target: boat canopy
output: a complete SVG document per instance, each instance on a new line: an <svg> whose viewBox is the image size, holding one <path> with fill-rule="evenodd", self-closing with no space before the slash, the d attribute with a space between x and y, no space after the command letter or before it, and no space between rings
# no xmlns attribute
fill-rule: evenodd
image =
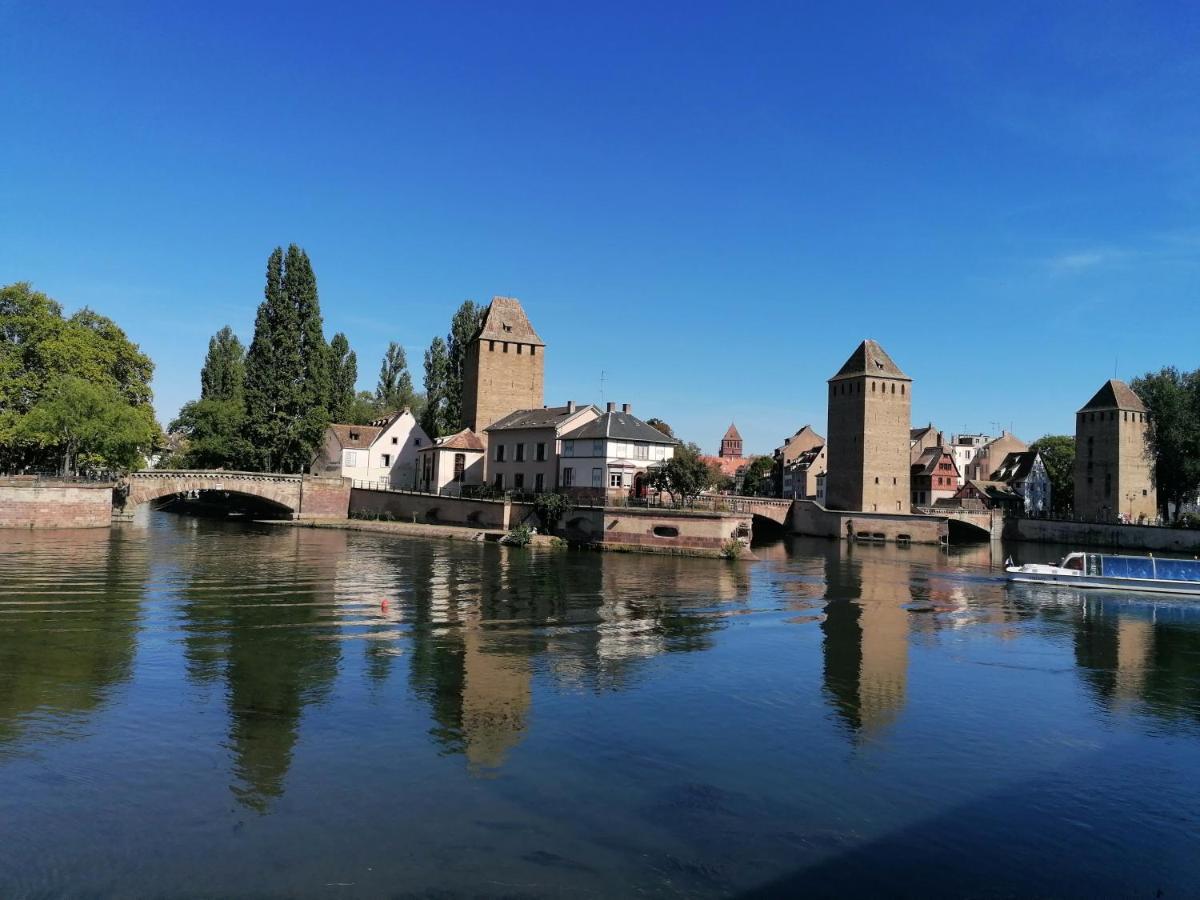
<svg viewBox="0 0 1200 900"><path fill-rule="evenodd" d="M1200 560L1109 555L1096 555L1099 563L1099 575L1116 578L1150 579L1200 583Z"/></svg>

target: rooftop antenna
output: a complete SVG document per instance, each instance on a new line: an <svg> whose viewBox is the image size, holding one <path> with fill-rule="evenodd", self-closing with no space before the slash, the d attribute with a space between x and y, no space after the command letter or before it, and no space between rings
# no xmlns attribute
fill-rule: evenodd
<svg viewBox="0 0 1200 900"><path fill-rule="evenodd" d="M1118 366L1119 356L1114 355L1114 361L1113 378L1116 379L1118 372Z"/></svg>
<svg viewBox="0 0 1200 900"><path fill-rule="evenodd" d="M604 370L602 370L600 376L600 391L601 395L602 403L606 403L605 385L606 379L606 375Z"/></svg>

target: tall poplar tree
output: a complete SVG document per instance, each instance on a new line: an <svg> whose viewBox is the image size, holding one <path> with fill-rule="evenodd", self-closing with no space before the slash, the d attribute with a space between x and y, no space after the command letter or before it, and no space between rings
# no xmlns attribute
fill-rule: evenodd
<svg viewBox="0 0 1200 900"><path fill-rule="evenodd" d="M247 355L245 389L247 432L254 447L249 465L269 471L298 472L308 465L329 421L328 405L331 393L329 348L324 339L316 281L308 256L294 243L285 254L277 247L268 260L264 300L257 313L254 339Z"/></svg>
<svg viewBox="0 0 1200 900"><path fill-rule="evenodd" d="M448 362L446 344L440 336L435 336L424 356L424 384L426 399L426 406L423 412L421 424L427 435L433 438L447 434L451 431L446 420L446 381Z"/></svg>
<svg viewBox="0 0 1200 900"><path fill-rule="evenodd" d="M331 372L331 387L330 414L332 421L342 423L347 422L355 400L355 390L357 379L357 361L355 352L351 349L346 336L339 331L330 342Z"/></svg>
<svg viewBox="0 0 1200 900"><path fill-rule="evenodd" d="M447 427L456 429L464 427L463 392L467 350L470 342L478 330L484 309L478 306L471 300L466 300L454 314L447 340L447 365L445 383L445 420Z"/></svg>
<svg viewBox="0 0 1200 900"><path fill-rule="evenodd" d="M201 373L201 399L242 402L245 376L245 348L231 328L227 324L210 339L208 351Z"/></svg>
<svg viewBox="0 0 1200 900"><path fill-rule="evenodd" d="M376 392L376 404L384 414L390 414L411 407L413 402L414 394L411 376L408 370L405 351L399 343L392 341L389 345L382 361Z"/></svg>

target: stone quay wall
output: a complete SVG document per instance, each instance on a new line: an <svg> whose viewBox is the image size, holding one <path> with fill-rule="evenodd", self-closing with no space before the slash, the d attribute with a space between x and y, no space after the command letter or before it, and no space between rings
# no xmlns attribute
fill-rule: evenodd
<svg viewBox="0 0 1200 900"><path fill-rule="evenodd" d="M1200 553L1200 530L1163 527L1018 518L1005 520L1003 537L1008 540L1034 542L1055 543L1076 547L1100 547L1155 552L1167 551L1189 553Z"/></svg>
<svg viewBox="0 0 1200 900"><path fill-rule="evenodd" d="M301 483L299 512L295 517L299 519L330 518L346 518L349 513L351 494L351 480L342 478L327 478L305 475Z"/></svg>
<svg viewBox="0 0 1200 900"><path fill-rule="evenodd" d="M0 481L0 528L92 528L107 527L111 525L113 485L104 483L78 483L18 479Z"/></svg>
<svg viewBox="0 0 1200 900"><path fill-rule="evenodd" d="M948 525L944 519L923 515L829 510L810 500L796 500L793 504L791 527L795 534L846 540L852 533L855 538L928 544L945 543L948 539Z"/></svg>
<svg viewBox="0 0 1200 900"><path fill-rule="evenodd" d="M717 511L702 511L643 508L576 509L567 514L559 531L570 540L592 544L605 549L623 548L649 552L707 551L714 554L722 550L730 540L739 540L748 545L751 526L751 515Z"/></svg>
<svg viewBox="0 0 1200 900"><path fill-rule="evenodd" d="M505 500L490 500L452 497L411 492L376 490L354 487L350 493L349 512L350 517L388 515L398 521L422 524L457 525L506 530L523 521L531 510L530 506Z"/></svg>

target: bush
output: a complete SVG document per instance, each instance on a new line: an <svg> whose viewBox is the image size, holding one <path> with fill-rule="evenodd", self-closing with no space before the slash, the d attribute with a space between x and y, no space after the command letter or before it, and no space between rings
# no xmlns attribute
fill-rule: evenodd
<svg viewBox="0 0 1200 900"><path fill-rule="evenodd" d="M533 530L528 526L523 524L510 529L501 542L512 546L525 547L531 543L533 535Z"/></svg>
<svg viewBox="0 0 1200 900"><path fill-rule="evenodd" d="M1175 523L1175 527L1191 529L1200 528L1200 514L1194 513L1181 513L1178 517Z"/></svg>
<svg viewBox="0 0 1200 900"><path fill-rule="evenodd" d="M561 493L540 493L534 499L533 506L547 532L551 533L556 529L559 522L571 508L570 501Z"/></svg>
<svg viewBox="0 0 1200 900"><path fill-rule="evenodd" d="M740 541L735 538L731 538L722 545L720 553L722 558L732 560L740 558L742 551L742 545Z"/></svg>

